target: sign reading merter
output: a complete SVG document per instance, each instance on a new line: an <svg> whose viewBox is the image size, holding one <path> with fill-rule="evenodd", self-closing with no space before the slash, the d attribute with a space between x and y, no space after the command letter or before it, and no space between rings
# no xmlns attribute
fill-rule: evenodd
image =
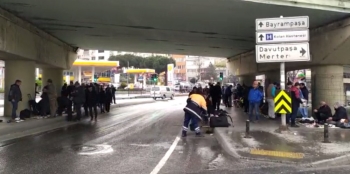
<svg viewBox="0 0 350 174"><path fill-rule="evenodd" d="M256 19L256 50L256 62L259 63L286 62L307 61L311 60L308 40L310 39L308 28L309 26L309 17L305 16L299 17L286 17L276 18Z"/></svg>
<svg viewBox="0 0 350 174"><path fill-rule="evenodd" d="M298 17L292 17L276 18L272 18L256 19L256 29L257 31L268 30L285 30L302 29L308 29L309 27L309 17L307 16L302 16Z"/></svg>
<svg viewBox="0 0 350 174"><path fill-rule="evenodd" d="M310 61L309 47L309 43L292 43L290 44L274 44L260 45L256 45L256 62L259 63L285 62L306 61Z"/></svg>

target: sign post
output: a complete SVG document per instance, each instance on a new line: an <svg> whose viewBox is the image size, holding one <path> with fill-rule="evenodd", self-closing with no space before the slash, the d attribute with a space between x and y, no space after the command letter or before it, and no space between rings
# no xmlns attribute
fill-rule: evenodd
<svg viewBox="0 0 350 174"><path fill-rule="evenodd" d="M290 114L292 111L292 103L291 98L285 90L286 77L285 76L285 62L310 61L309 38L309 16L289 17L285 18L282 16L279 18L274 18L256 19L256 59L257 63L267 63L280 62L280 84L281 90L274 99L275 107L275 113L281 113L281 125L279 129L281 131L289 129L286 124L286 114Z"/></svg>

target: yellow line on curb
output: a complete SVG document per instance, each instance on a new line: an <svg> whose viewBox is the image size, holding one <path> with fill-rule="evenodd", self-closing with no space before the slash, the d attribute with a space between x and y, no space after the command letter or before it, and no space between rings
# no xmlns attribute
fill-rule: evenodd
<svg viewBox="0 0 350 174"><path fill-rule="evenodd" d="M272 151L257 149L251 149L250 152L250 154L257 155L268 156L279 157L286 158L299 159L303 159L305 155L302 153L285 152L279 151Z"/></svg>

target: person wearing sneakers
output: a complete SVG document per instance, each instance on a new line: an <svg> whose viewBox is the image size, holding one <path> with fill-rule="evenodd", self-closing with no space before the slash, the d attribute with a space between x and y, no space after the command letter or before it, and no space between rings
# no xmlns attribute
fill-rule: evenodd
<svg viewBox="0 0 350 174"><path fill-rule="evenodd" d="M20 119L19 116L17 116L18 103L21 101L22 101L22 95L20 87L21 83L21 81L20 80L16 80L14 84L11 85L10 90L8 96L8 101L10 101L12 105L12 117L13 121L19 122L24 121Z"/></svg>
<svg viewBox="0 0 350 174"><path fill-rule="evenodd" d="M197 92L190 95L187 101L187 104L185 108L183 109L185 113L184 117L184 121L182 133L182 137L186 137L190 121L195 130L196 134L197 137L201 137L203 136L201 133L200 128L198 123L202 120L201 115L204 112L202 111L207 112L207 105L205 100L203 96L198 90Z"/></svg>

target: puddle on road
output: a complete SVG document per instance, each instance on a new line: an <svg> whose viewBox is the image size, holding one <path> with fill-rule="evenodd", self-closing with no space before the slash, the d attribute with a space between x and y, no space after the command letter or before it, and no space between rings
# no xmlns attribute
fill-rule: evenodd
<svg viewBox="0 0 350 174"><path fill-rule="evenodd" d="M73 151L80 155L86 155L86 156L90 155L94 155L105 154L112 153L114 151L112 147L109 145L83 145L79 144L77 145L72 145L71 147Z"/></svg>

